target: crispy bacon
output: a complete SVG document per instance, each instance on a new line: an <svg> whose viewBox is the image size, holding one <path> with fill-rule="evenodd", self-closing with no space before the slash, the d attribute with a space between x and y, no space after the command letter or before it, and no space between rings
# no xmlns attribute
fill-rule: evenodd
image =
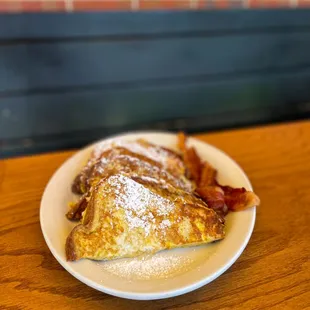
<svg viewBox="0 0 310 310"><path fill-rule="evenodd" d="M180 132L178 135L178 146L182 153L184 163L187 168L187 173L189 178L195 181L196 184L198 185L200 181L201 171L202 167L202 163L196 151L193 147L188 148L186 145L186 141L187 139L184 133Z"/></svg>
<svg viewBox="0 0 310 310"><path fill-rule="evenodd" d="M194 180L196 184L199 184L201 172L201 162L199 157L196 151L192 146L191 148L187 148L185 153L184 154L184 162L187 168L188 168L189 176L190 179Z"/></svg>
<svg viewBox="0 0 310 310"><path fill-rule="evenodd" d="M233 188L229 186L221 186L221 187L224 192L225 202L229 210L234 211L238 211L242 210L256 206L260 204L260 200L258 196L254 193L250 191L248 191L244 188Z"/></svg>
<svg viewBox="0 0 310 310"><path fill-rule="evenodd" d="M183 155L186 151L186 142L187 138L185 134L183 133L185 132L179 132L177 138L177 145L179 149L182 153Z"/></svg>
<svg viewBox="0 0 310 310"><path fill-rule="evenodd" d="M228 210L227 206L225 205L224 192L219 186L207 186L203 187L200 187L196 189L196 191L202 199L206 202L208 206L223 216L227 214Z"/></svg>
<svg viewBox="0 0 310 310"><path fill-rule="evenodd" d="M195 183L197 187L196 192L208 205L211 208L222 215L227 215L228 210L235 211L243 210L260 204L260 199L256 194L243 188L233 188L229 186L223 186L219 184L216 179L217 174L217 170L212 167L208 162L202 162L193 146L189 148L186 145L187 136L182 132L178 134L178 146L182 153L184 162L188 170L189 176Z"/></svg>
<svg viewBox="0 0 310 310"><path fill-rule="evenodd" d="M209 163L205 162L202 163L200 179L199 183L199 187L212 186L216 185L216 180L217 170L212 167Z"/></svg>

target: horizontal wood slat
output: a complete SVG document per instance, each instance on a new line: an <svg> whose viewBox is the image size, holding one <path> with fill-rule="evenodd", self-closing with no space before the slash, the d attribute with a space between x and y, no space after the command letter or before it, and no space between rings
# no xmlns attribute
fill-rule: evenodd
<svg viewBox="0 0 310 310"><path fill-rule="evenodd" d="M306 101L310 96L310 68L295 72L276 74L264 74L229 80L204 82L197 82L182 84L170 84L154 87L140 87L131 89L89 90L55 93L47 93L0 98L0 110L7 112L0 115L0 139L56 134L79 130L84 130L101 127L110 128L121 126L132 126L150 122L163 121L175 118L185 117L210 116L216 113L223 113L231 111L239 111L269 107L269 113L277 113L277 109L290 109L294 110L295 104Z"/></svg>
<svg viewBox="0 0 310 310"><path fill-rule="evenodd" d="M92 42L86 42L23 44L0 46L0 92L19 90L43 89L72 87L152 80L153 79L187 77L205 75L229 74L259 70L284 68L288 66L305 66L310 65L310 27L308 32L245 34L204 37L135 40ZM212 76L208 78L212 80Z"/></svg>
<svg viewBox="0 0 310 310"><path fill-rule="evenodd" d="M248 29L284 28L287 29L293 27L301 28L310 26L310 9L296 10L288 10L284 9L274 10L265 10L250 10L198 11L172 11L150 12L99 12L77 13L72 14L62 13L53 14L49 13L41 14L0 14L0 39L5 40L28 39L39 39L93 37L112 35L127 35L173 33L199 31L244 31Z"/></svg>

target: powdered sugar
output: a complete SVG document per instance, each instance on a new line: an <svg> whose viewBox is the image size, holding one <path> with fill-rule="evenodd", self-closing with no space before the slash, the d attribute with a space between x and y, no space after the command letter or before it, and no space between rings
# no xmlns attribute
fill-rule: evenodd
<svg viewBox="0 0 310 310"><path fill-rule="evenodd" d="M170 278L187 271L193 267L194 259L188 256L183 256L176 252L175 255L166 252L162 252L155 255L149 256L143 256L138 258L130 259L121 259L113 261L108 262L98 263L104 271L106 271L121 278L127 279L128 281L141 280L164 279Z"/></svg>
<svg viewBox="0 0 310 310"><path fill-rule="evenodd" d="M141 227L145 232L145 237L149 234L155 221L155 217L167 215L172 212L174 208L174 204L169 201L169 200L154 194L142 185L120 174L112 176L108 179L108 182L111 187L111 189L115 194L115 204L116 208L121 208L125 210L126 218L128 224L130 228L134 228ZM163 225L167 227L167 222Z"/></svg>
<svg viewBox="0 0 310 310"><path fill-rule="evenodd" d="M171 155L168 151L156 145L152 145L147 142L140 140L132 142L120 140L114 140L109 143L105 143L97 145L95 149L93 150L93 154L94 158L99 158L103 152L107 151L113 147L122 147L134 153L139 154L148 158L154 161L162 164L165 169L167 165L167 161Z"/></svg>

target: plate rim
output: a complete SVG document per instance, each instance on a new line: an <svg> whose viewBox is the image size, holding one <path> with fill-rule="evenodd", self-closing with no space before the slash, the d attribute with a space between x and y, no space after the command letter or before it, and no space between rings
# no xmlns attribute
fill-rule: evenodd
<svg viewBox="0 0 310 310"><path fill-rule="evenodd" d="M127 136L134 135L139 135L162 134L172 136L174 136L178 133L174 132L155 130L157 131L132 131L109 136L89 144L84 147L79 149L71 156L64 161L56 170L52 175L46 185L40 203L40 227L45 241L49 249L60 265L74 277L83 283L92 288L116 297L124 298L134 300L156 300L174 297L185 294L200 288L205 285L213 281L229 269L237 260L241 255L246 247L252 235L254 229L256 218L256 207L251 208L253 212L251 221L249 224L246 237L238 250L229 260L229 261L220 267L215 271L201 280L182 287L164 292L148 293L150 292L126 292L116 289L112 289L104 286L103 284L99 285L97 283L75 271L68 263L61 258L57 251L53 246L43 227L43 205L50 184L61 169L65 165L76 157L82 152L101 143L108 143L109 140L120 139ZM190 136L189 139L206 145L216 151L227 157L237 166L245 180L249 189L253 191L252 184L244 171L238 163L226 153L220 149L202 140Z"/></svg>

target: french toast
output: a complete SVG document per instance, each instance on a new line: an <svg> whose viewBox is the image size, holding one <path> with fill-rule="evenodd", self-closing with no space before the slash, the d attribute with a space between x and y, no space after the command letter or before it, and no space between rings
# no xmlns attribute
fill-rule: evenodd
<svg viewBox="0 0 310 310"><path fill-rule="evenodd" d="M180 156L176 153L166 148L152 144L142 139L131 142L121 141L115 141L108 144L103 144L96 147L93 151L87 163L80 173L76 177L72 185L72 191L77 194L84 194L94 185L92 181L96 183L96 179L101 178L102 174L101 172L106 163L115 159L117 155L122 155L130 157L134 157L159 169L164 170L175 178L183 178L185 174L186 168Z"/></svg>
<svg viewBox="0 0 310 310"><path fill-rule="evenodd" d="M204 244L224 238L224 221L215 211L209 208L203 201L191 194L168 184L158 186L155 180L138 180L122 174L114 174L100 181L92 191L84 213L82 223L76 226L69 235L66 242L66 256L68 261L73 261L85 258L96 260L108 260L126 257L134 257L146 253L155 253L162 250Z"/></svg>
<svg viewBox="0 0 310 310"><path fill-rule="evenodd" d="M179 188L185 191L192 192L193 190L193 183L190 181L182 174L177 177L173 175L167 170L163 169L160 163L154 161L140 154L134 153L123 147L117 147L110 149L101 154L100 159L83 169L83 172L78 175L74 183L74 188L78 189L79 188L84 190L82 191L77 190L74 192L86 192L75 205L74 203L67 214L67 218L71 220L79 220L86 207L86 201L90 195L90 191L99 181L108 177L113 174L122 173L128 176L135 177L146 180L153 180L163 185L166 183L171 184L174 188Z"/></svg>

